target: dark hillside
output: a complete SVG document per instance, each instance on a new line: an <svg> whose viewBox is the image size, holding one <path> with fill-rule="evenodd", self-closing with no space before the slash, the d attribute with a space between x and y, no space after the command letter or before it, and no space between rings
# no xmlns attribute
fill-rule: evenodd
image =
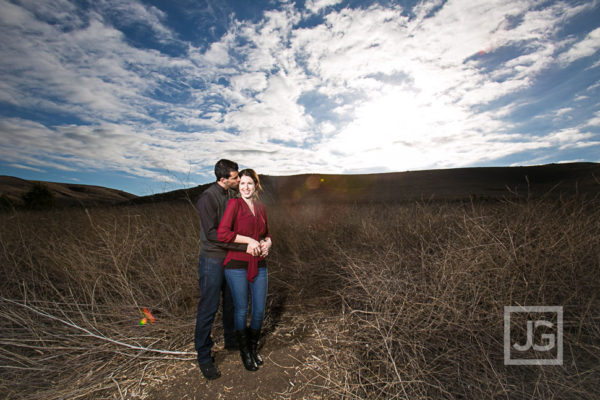
<svg viewBox="0 0 600 400"><path fill-rule="evenodd" d="M466 199L493 200L508 197L536 197L545 196L556 197L581 193L592 198L600 192L600 163L570 163L522 167L497 167L465 168L350 175L308 174L285 176L260 175L264 189L263 200L268 203L279 202L289 203L300 202L317 202L321 203L342 202L388 202L418 200L462 200ZM95 186L64 183L42 182L56 195L56 206L130 205L167 202L195 202L198 197L211 183L203 184L195 187L140 197L118 190ZM36 182L8 176L0 176L0 192L15 204L20 204L21 198Z"/></svg>
<svg viewBox="0 0 600 400"><path fill-rule="evenodd" d="M134 205L139 204L145 204L165 202L194 202L205 189L213 183L209 183L186 189L181 189L147 196L143 196L131 199L122 204Z"/></svg>
<svg viewBox="0 0 600 400"><path fill-rule="evenodd" d="M342 175L320 174L305 174L286 176L261 175L261 182L264 189L263 200L268 203L279 202L317 202L321 203L340 202L388 202L424 199L429 200L462 200L472 198L480 200L493 200L508 197L536 197L545 196L558 197L562 195L583 194L594 197L600 190L600 163L568 163L521 167L493 167L446 169L372 174ZM202 191L208 187L210 183L191 188L136 198L127 202L131 204L136 204L169 201L195 201Z"/></svg>
<svg viewBox="0 0 600 400"><path fill-rule="evenodd" d="M263 176L263 184L269 200L289 202L302 201L345 202L343 201L358 202L401 201L419 199L455 200L473 198L484 200L500 199L509 196L531 197L569 195L577 193L595 196L600 190L600 163L572 163L524 167L494 167L415 171L379 174L347 175L307 174L282 177Z"/></svg>
<svg viewBox="0 0 600 400"><path fill-rule="evenodd" d="M40 183L47 187L55 195L55 204L59 207L82 206L84 207L102 205L112 205L138 197L135 195L118 190L97 186L67 183L32 181L9 176L0 176L0 195L4 195L7 198L15 205L20 205L22 196L30 190L35 184Z"/></svg>

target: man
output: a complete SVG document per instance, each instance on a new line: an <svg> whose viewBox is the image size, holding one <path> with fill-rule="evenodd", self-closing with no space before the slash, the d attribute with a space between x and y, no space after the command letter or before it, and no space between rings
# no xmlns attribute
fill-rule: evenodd
<svg viewBox="0 0 600 400"><path fill-rule="evenodd" d="M197 315L195 333L195 346L201 371L206 378L210 380L219 378L221 374L214 364L211 354L211 349L214 344L211 337L211 331L214 318L219 306L220 295L223 295L223 314L224 342L225 349L237 349L233 318L233 301L228 287L224 278L223 263L229 248L255 255L261 249L253 250L245 244L225 243L219 242L217 238L217 230L226 208L228 200L232 197L239 185L238 164L229 160L221 159L215 164L215 174L217 181L203 192L197 201L196 206L200 219L200 236L201 248L199 260L199 283L201 292L197 310Z"/></svg>

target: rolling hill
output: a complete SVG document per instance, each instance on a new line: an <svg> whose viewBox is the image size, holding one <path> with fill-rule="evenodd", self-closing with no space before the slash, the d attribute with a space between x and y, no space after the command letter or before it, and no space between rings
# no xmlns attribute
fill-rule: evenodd
<svg viewBox="0 0 600 400"><path fill-rule="evenodd" d="M447 169L352 175L308 174L285 176L260 175L264 190L263 199L266 203L281 202L388 202L418 200L462 200L466 199L493 200L508 197L544 196L553 197L576 194L594 197L600 192L600 163L566 163L519 167L488 167ZM203 184L195 187L140 197L121 191L104 187L65 183L43 182L55 195L57 206L129 205L177 201L195 202L197 198L211 183ZM8 176L0 176L0 192L17 205L22 197L36 182Z"/></svg>
<svg viewBox="0 0 600 400"><path fill-rule="evenodd" d="M491 167L446 169L358 175L336 175L314 174L298 175L287 177L273 177L265 176L263 182L267 193L273 201L318 201L341 202L347 201L358 202L380 201L385 202L421 199L446 200L458 200L471 198L487 200L518 196L555 196L575 194L595 195L600 192L600 163L571 163L521 167Z"/></svg>
<svg viewBox="0 0 600 400"><path fill-rule="evenodd" d="M14 205L20 205L22 196L26 193L37 183L43 183L55 196L55 202L57 207L81 206L86 207L102 205L113 205L136 198L137 196L123 191L97 186L67 183L32 181L9 176L0 176L0 194L9 199Z"/></svg>
<svg viewBox="0 0 600 400"><path fill-rule="evenodd" d="M405 201L421 199L430 200L461 200L466 199L493 200L507 197L546 196L550 197L577 194L596 196L600 191L600 163L568 163L521 167L489 167L448 169L353 175L306 174L286 176L260 175L261 181L264 190L263 199L266 203L279 202L383 202ZM128 202L134 204L165 201L194 201L209 184L196 187L132 199Z"/></svg>

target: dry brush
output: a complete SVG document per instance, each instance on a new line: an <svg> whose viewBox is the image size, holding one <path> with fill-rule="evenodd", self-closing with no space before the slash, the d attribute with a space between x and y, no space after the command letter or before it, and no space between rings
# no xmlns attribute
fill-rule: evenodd
<svg viewBox="0 0 600 400"><path fill-rule="evenodd" d="M270 258L270 288L266 324L267 336L280 321L281 312L301 312L303 304L322 308L330 318L320 321L305 320L315 332L318 346L310 350L318 362L306 364L314 378L304 388L332 398L409 399L452 398L597 398L600 375L600 328L598 292L600 288L600 213L596 200L574 199L480 203L408 202L397 204L328 205L307 203L269 205L269 215L275 246ZM165 204L43 212L14 212L1 215L0 242L0 390L10 398L48 398L141 397L160 366L181 359L194 360L192 339L197 290L198 223L194 208L187 204ZM503 307L511 305L558 305L564 308L565 361L563 366L504 366L503 361ZM150 308L160 323L138 326L142 306Z"/></svg>
<svg viewBox="0 0 600 400"><path fill-rule="evenodd" d="M339 323L318 327L325 362L317 366L323 379L322 389L331 396L347 399L379 399L498 398L515 399L538 398L597 398L600 393L600 318L598 314L600 281L600 212L597 201L578 199L509 201L482 204L427 202L392 205L357 206L350 210L335 207L315 213L328 216L333 229L323 229L317 236L329 255L329 270L337 273L328 286L339 296ZM503 307L516 305L562 306L564 310L564 362L562 366L506 366L503 357ZM285 237L294 238L298 234L291 229ZM295 229L305 229L299 220Z"/></svg>

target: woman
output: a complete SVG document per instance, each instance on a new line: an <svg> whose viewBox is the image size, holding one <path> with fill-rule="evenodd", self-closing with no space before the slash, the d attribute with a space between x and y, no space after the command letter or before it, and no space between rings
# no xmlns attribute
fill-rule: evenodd
<svg viewBox="0 0 600 400"><path fill-rule="evenodd" d="M239 172L240 179L239 190L241 197L229 200L227 207L218 229L217 236L220 241L247 244L249 249L259 256L254 256L246 252L229 250L224 261L225 277L231 290L234 304L234 325L243 364L248 371L256 371L263 361L257 350L265 310L267 289L267 267L265 258L269 253L272 243L268 228L266 210L264 204L258 202L258 192L262 190L258 176L253 169L245 169ZM248 291L251 297L251 320L249 329L247 325Z"/></svg>

